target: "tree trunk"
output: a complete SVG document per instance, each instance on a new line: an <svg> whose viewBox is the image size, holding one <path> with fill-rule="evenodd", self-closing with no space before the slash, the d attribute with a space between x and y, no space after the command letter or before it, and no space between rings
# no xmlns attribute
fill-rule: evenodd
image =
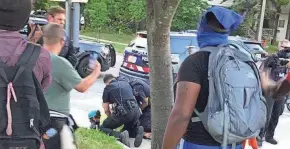
<svg viewBox="0 0 290 149"><path fill-rule="evenodd" d="M275 21L274 30L274 34L273 38L271 42L271 45L274 45L277 39L278 28L279 24L279 20L280 16L279 12L276 13Z"/></svg>
<svg viewBox="0 0 290 149"><path fill-rule="evenodd" d="M173 103L173 83L170 48L170 38L169 36L172 19L175 13L176 9L179 4L180 0L147 0L147 28L148 36L147 34L150 66L150 78L152 117L152 136L151 149L161 149L162 145L163 138L169 115L171 111Z"/></svg>
<svg viewBox="0 0 290 149"><path fill-rule="evenodd" d="M290 40L290 8L289 10L288 17L288 21L286 35L286 39Z"/></svg>

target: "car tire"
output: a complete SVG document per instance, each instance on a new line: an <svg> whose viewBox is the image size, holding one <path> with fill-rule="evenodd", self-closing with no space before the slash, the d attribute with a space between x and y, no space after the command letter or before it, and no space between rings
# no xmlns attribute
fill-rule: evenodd
<svg viewBox="0 0 290 149"><path fill-rule="evenodd" d="M290 111L290 104L286 104L287 109Z"/></svg>
<svg viewBox="0 0 290 149"><path fill-rule="evenodd" d="M114 47L111 45L107 45L107 47L108 47L110 51L110 55L107 56L110 56L110 60L111 58L110 62L110 66L113 67L115 66L116 62L116 53Z"/></svg>
<svg viewBox="0 0 290 149"><path fill-rule="evenodd" d="M81 59L77 67L77 70L79 74L82 78L84 78L91 74L92 71L89 69L89 56L85 56L85 57ZM101 61L99 58L97 59L101 66L101 69L103 66ZM100 70L102 71L104 70Z"/></svg>
<svg viewBox="0 0 290 149"><path fill-rule="evenodd" d="M78 72L81 77L84 78L88 76L91 72L91 70L90 72L88 68L89 64L89 56L85 56L87 57L82 58L79 63L77 69Z"/></svg>

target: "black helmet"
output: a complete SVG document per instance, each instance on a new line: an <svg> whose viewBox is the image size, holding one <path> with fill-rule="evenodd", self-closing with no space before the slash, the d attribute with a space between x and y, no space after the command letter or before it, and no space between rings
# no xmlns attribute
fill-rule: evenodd
<svg viewBox="0 0 290 149"><path fill-rule="evenodd" d="M18 31L22 28L24 27L24 26L27 22L29 18L32 7L32 1L30 0L0 0L0 28L1 30Z"/></svg>

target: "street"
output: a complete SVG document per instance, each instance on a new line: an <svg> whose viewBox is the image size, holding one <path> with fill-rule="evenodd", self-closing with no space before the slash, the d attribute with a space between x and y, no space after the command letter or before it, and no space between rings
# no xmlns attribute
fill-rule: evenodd
<svg viewBox="0 0 290 149"><path fill-rule="evenodd" d="M71 103L71 112L72 114L75 118L79 126L83 127L87 127L89 126L89 122L87 116L88 112L95 109L101 109L102 105L102 93L105 86L102 80L101 76L96 82L93 87L89 89L89 91L83 94L75 91L72 92L71 97L72 98ZM266 143L265 142L262 148L263 149L289 149L290 143L290 112L285 107L285 111L284 113L280 118L278 126L275 133L275 139L277 139L278 143L278 145L273 145ZM122 57L121 55L117 55L117 62L115 67L106 72L107 73L111 73L115 75L118 75L120 66L122 61ZM138 149L149 149L150 147L150 141L144 140L140 148ZM132 145L133 147L133 142Z"/></svg>

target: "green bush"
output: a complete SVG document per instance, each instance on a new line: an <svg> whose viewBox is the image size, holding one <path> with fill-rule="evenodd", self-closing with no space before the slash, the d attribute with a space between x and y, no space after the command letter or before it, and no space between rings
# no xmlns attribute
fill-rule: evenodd
<svg viewBox="0 0 290 149"><path fill-rule="evenodd" d="M78 148L81 149L123 149L122 145L121 145L117 143L115 138L113 137L108 136L96 130L89 129L85 128L79 128L76 132L76 136Z"/></svg>
<svg viewBox="0 0 290 149"><path fill-rule="evenodd" d="M266 51L270 54L276 53L278 51L278 47L275 45L269 45L266 49Z"/></svg>

